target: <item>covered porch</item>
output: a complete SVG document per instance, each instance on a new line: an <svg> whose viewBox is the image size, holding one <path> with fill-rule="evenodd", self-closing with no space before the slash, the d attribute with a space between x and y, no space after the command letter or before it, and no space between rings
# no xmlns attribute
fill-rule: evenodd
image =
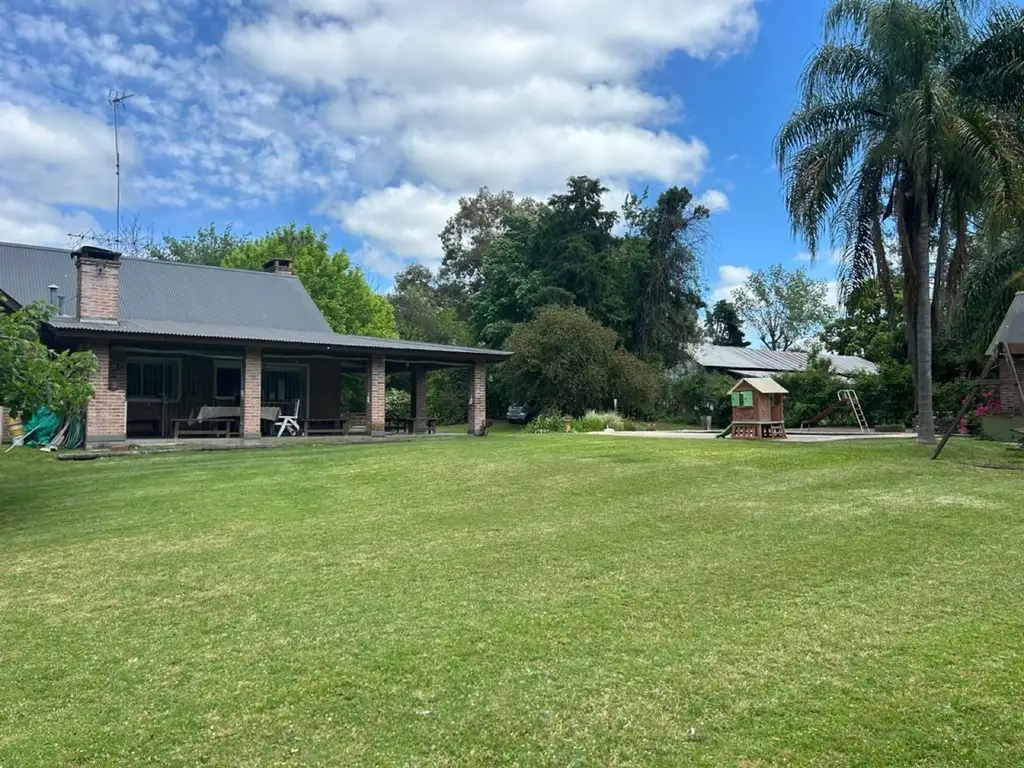
<svg viewBox="0 0 1024 768"><path fill-rule="evenodd" d="M427 405L428 378L433 371L461 368L469 369L468 434L481 435L485 430L487 364L496 353L399 341L359 339L380 344L380 348L358 349L297 344L262 346L151 342L92 344L101 366L93 384L97 394L87 412L87 444L100 445L128 441L246 440L255 441L357 436L380 437L390 433L425 435L433 427ZM391 419L386 407L388 387L409 390L409 413Z"/></svg>

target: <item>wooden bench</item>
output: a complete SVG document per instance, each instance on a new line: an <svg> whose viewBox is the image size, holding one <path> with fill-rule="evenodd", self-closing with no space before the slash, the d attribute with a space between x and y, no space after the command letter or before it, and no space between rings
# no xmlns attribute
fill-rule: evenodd
<svg viewBox="0 0 1024 768"><path fill-rule="evenodd" d="M302 427L302 436L321 435L346 435L350 432L346 426L348 420L341 418L308 418L299 420Z"/></svg>
<svg viewBox="0 0 1024 768"><path fill-rule="evenodd" d="M209 436L231 438L233 428L236 419L232 418L210 419L198 423L193 419L171 419L174 441L183 436ZM188 429L182 429L182 425L186 425Z"/></svg>

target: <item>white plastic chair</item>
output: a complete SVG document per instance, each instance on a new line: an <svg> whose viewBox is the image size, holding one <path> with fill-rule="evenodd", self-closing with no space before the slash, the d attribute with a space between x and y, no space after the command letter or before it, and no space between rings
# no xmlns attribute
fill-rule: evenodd
<svg viewBox="0 0 1024 768"><path fill-rule="evenodd" d="M301 428L298 422L300 411L301 400L296 399L294 403L293 411L291 415L281 414L278 420L273 426L278 429L277 436L282 437L286 431L291 435L295 436L301 433Z"/></svg>

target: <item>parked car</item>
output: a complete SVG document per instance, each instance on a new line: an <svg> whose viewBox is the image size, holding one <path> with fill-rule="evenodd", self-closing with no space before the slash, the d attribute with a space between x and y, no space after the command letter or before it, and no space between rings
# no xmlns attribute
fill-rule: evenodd
<svg viewBox="0 0 1024 768"><path fill-rule="evenodd" d="M506 416L506 420L512 424L519 424L526 425L539 415L539 408L528 405L516 405L509 406Z"/></svg>

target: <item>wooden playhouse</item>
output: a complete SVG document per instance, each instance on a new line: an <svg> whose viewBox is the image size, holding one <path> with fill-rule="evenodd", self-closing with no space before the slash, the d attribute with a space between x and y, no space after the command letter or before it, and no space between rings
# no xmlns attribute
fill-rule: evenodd
<svg viewBox="0 0 1024 768"><path fill-rule="evenodd" d="M732 406L732 423L726 433L731 435L733 439L786 439L784 421L783 398L789 392L771 378L743 378L730 391Z"/></svg>

